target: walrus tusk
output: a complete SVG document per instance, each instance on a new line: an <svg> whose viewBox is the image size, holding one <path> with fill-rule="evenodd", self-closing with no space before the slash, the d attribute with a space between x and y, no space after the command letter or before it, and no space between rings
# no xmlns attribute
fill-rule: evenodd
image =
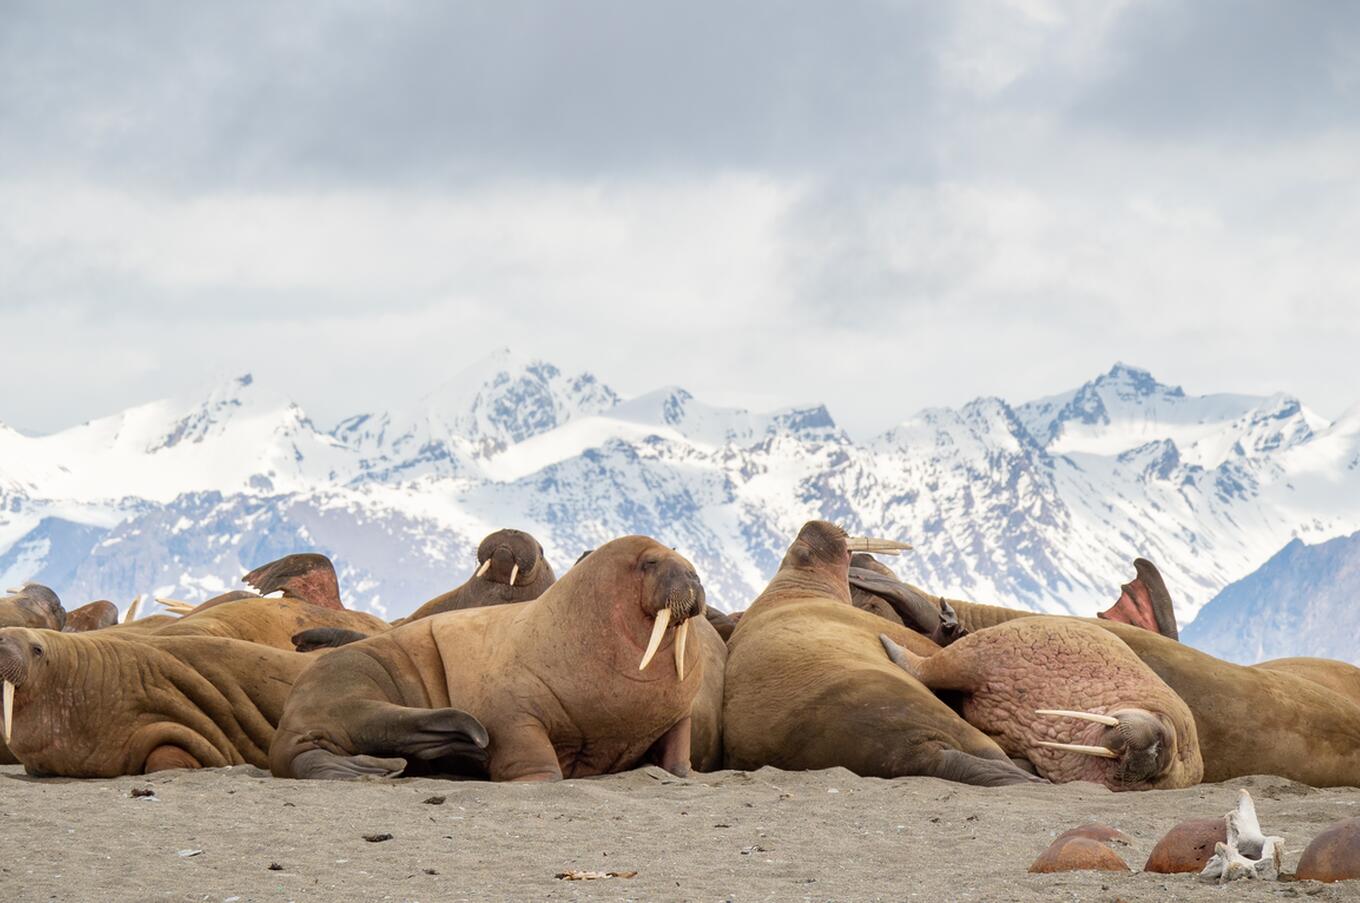
<svg viewBox="0 0 1360 903"><path fill-rule="evenodd" d="M653 628L648 645L639 666L639 671L645 670L658 649L671 618L671 612L669 608L664 608L656 614Z"/></svg>
<svg viewBox="0 0 1360 903"><path fill-rule="evenodd" d="M3 681L3 732L6 745L10 742L12 729L13 711L13 704L15 688L14 684L7 680Z"/></svg>
<svg viewBox="0 0 1360 903"><path fill-rule="evenodd" d="M155 602L173 613L182 615L194 610L195 606L183 601L171 598L153 597Z"/></svg>
<svg viewBox="0 0 1360 903"><path fill-rule="evenodd" d="M509 583L512 587L514 585L519 571L518 565L517 563L512 566L512 571L510 576Z"/></svg>
<svg viewBox="0 0 1360 903"><path fill-rule="evenodd" d="M490 568L492 564L492 559L488 558L478 569L475 576L480 577L484 576Z"/></svg>
<svg viewBox="0 0 1360 903"><path fill-rule="evenodd" d="M689 620L684 620L677 628L677 632L675 642L674 653L677 676L678 680L683 681L685 675L684 662L685 647Z"/></svg>
<svg viewBox="0 0 1360 903"><path fill-rule="evenodd" d="M891 540L855 536L846 538L847 549L852 552L864 552L891 555L895 555L904 550L909 550L913 548L910 544Z"/></svg>
<svg viewBox="0 0 1360 903"><path fill-rule="evenodd" d="M129 623L136 619L142 596L139 593L130 604L123 617L122 623Z"/></svg>
<svg viewBox="0 0 1360 903"><path fill-rule="evenodd" d="M1112 727L1118 726L1120 722L1117 718L1107 715L1068 710L1036 710L1036 714L1047 716L1068 717L1097 723Z"/></svg>
<svg viewBox="0 0 1360 903"><path fill-rule="evenodd" d="M1038 745L1049 748L1074 752L1094 756L1108 758L1119 758L1120 754L1106 747L1061 743L1049 741L1038 741Z"/></svg>

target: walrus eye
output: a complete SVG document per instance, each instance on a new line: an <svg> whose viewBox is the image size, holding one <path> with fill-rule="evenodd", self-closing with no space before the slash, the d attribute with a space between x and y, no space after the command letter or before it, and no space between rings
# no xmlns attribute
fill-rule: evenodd
<svg viewBox="0 0 1360 903"><path fill-rule="evenodd" d="M43 651L41 647L36 645L31 646L31 651L34 657L40 657L43 655Z"/></svg>
<svg viewBox="0 0 1360 903"><path fill-rule="evenodd" d="M641 567L642 571L650 571L654 569L657 563L657 561L653 559L649 559L642 562Z"/></svg>

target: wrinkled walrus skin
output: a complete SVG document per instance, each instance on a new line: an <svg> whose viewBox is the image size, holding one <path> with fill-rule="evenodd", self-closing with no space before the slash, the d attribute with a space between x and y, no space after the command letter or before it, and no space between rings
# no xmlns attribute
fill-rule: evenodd
<svg viewBox="0 0 1360 903"><path fill-rule="evenodd" d="M293 637L304 629L329 627L352 629L368 634L383 632L389 627L382 619L367 613L319 606L293 598L247 598L197 610L154 631L151 636L209 636L237 639L265 645L281 650L294 651Z"/></svg>
<svg viewBox="0 0 1360 903"><path fill-rule="evenodd" d="M220 767L247 763L267 768L267 752L291 685L314 658L237 640L202 637L120 637L109 631L70 634L10 627L0 631L0 675L15 683L11 750L31 775L106 778L178 767Z"/></svg>
<svg viewBox="0 0 1360 903"><path fill-rule="evenodd" d="M534 601L451 612L415 621L323 655L295 686L271 750L271 770L279 777L349 777L398 773L414 759L430 770L508 780L552 780L608 773L634 767L649 756L677 774L687 773L690 759L691 707L704 679L701 642L685 644L682 681L674 652L678 638L690 635L687 622L704 608L703 589L689 561L650 538L634 536L615 540L598 549ZM645 670L638 668L653 637L660 644Z"/></svg>
<svg viewBox="0 0 1360 903"><path fill-rule="evenodd" d="M1317 787L1360 786L1360 706L1321 683L1287 671L1232 664L1142 628L1108 620L1082 619L1114 633L1186 702L1194 716L1203 761L1205 782L1219 782L1254 774L1273 774ZM1035 613L950 599L960 623L973 631Z"/></svg>
<svg viewBox="0 0 1360 903"><path fill-rule="evenodd" d="M1296 675L1328 688L1360 706L1360 667L1342 661L1309 657L1293 657L1264 661L1251 667Z"/></svg>
<svg viewBox="0 0 1360 903"><path fill-rule="evenodd" d="M881 632L921 656L939 648L915 632L852 606L848 580L850 554L844 532L832 524L816 521L804 525L772 581L741 618L728 643L723 729L726 767L749 770L768 765L797 771L842 766L860 775L882 777L925 775L983 786L1031 782L1037 779L1013 765L1003 750L889 660L878 639Z"/></svg>

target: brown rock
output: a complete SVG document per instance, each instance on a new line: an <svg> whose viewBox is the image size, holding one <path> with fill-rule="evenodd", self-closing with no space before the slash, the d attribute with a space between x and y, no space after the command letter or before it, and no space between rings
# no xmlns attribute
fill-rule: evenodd
<svg viewBox="0 0 1360 903"><path fill-rule="evenodd" d="M1210 819L1200 819L1184 822L1172 828L1154 847L1144 867L1144 871L1158 873L1199 873L1214 854L1216 844L1227 842L1226 823L1223 817Z"/></svg>
<svg viewBox="0 0 1360 903"><path fill-rule="evenodd" d="M1360 879L1360 818L1351 818L1339 822L1327 828L1310 843L1301 856L1296 871L1296 877L1300 880L1310 879L1325 882Z"/></svg>
<svg viewBox="0 0 1360 903"><path fill-rule="evenodd" d="M1116 853L1103 843L1084 836L1060 837L1042 853L1029 868L1030 873L1048 873L1070 871L1097 870L1121 872L1129 872L1128 866Z"/></svg>

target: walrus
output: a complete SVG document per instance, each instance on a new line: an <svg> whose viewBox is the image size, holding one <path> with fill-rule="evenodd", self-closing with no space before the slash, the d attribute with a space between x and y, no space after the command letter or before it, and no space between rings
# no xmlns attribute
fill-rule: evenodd
<svg viewBox="0 0 1360 903"><path fill-rule="evenodd" d="M269 755L275 776L302 778L355 778L370 774L394 776L409 768L511 781L542 781L607 773L633 767L648 757L677 775L689 772L691 707L703 681L704 657L699 643L687 643L691 618L704 610L704 588L689 561L647 536L628 536L604 544L533 601L463 610L417 620L323 655L294 686Z"/></svg>
<svg viewBox="0 0 1360 903"><path fill-rule="evenodd" d="M31 775L108 778L172 768L217 767L247 763L267 768L267 751L290 687L313 658L229 638L140 636L129 640L109 631L66 634L48 630L0 628L0 678L3 682L3 732L10 749Z"/></svg>
<svg viewBox="0 0 1360 903"><path fill-rule="evenodd" d="M1334 691L1360 706L1360 667L1342 661L1310 657L1294 657L1269 660L1251 666L1256 668L1297 675Z"/></svg>
<svg viewBox="0 0 1360 903"><path fill-rule="evenodd" d="M1055 783L1079 780L1101 783L1113 790L1179 789L1199 783L1204 771L1193 717L1187 705L1117 637L1095 625L1071 618L1039 617L1014 620L971 634L927 657L915 655L884 636L879 637L891 659L930 689L965 692L961 710L966 720L995 739L1012 758L1030 761L1040 775Z"/></svg>
<svg viewBox="0 0 1360 903"><path fill-rule="evenodd" d="M396 623L408 623L443 612L520 602L537 598L556 581L554 572L544 556L542 547L534 537L523 531L512 529L500 529L486 536L479 545L477 554L478 566L474 574L460 586L426 602L410 615Z"/></svg>
<svg viewBox="0 0 1360 903"><path fill-rule="evenodd" d="M966 635L968 631L961 626L947 599L930 600L919 590L901 581L894 572L868 554L858 553L852 556L848 577L852 602L855 606L892 622L906 626L929 638L938 645L945 646Z"/></svg>
<svg viewBox="0 0 1360 903"><path fill-rule="evenodd" d="M1325 685L1290 671L1231 664L1141 626L1108 619L1075 619L1099 626L1117 636L1191 708L1204 766L1204 782L1218 782L1253 774L1274 774L1316 787L1360 785L1360 705ZM1034 612L950 599L960 624L972 633L1016 619L1039 617ZM1143 580L1152 564L1145 561L1133 583ZM1145 593L1129 591L1127 583L1122 592L1136 602ZM1158 593L1154 585L1145 596L1150 599L1165 593L1164 583Z"/></svg>
<svg viewBox="0 0 1360 903"><path fill-rule="evenodd" d="M0 627L26 627L56 630L62 630L66 624L67 614L57 594L48 587L34 583L27 583L21 588L10 591L10 595L0 598Z"/></svg>
<svg viewBox="0 0 1360 903"><path fill-rule="evenodd" d="M65 632L82 632L115 626L119 622L120 612L115 604L107 600L98 600L75 609L67 613L66 622L62 629Z"/></svg>
<svg viewBox="0 0 1360 903"><path fill-rule="evenodd" d="M243 581L265 595L282 590L284 598L301 600L317 606L345 611L339 592L338 580L333 564L327 556L317 553L295 553L259 567L246 574Z"/></svg>
<svg viewBox="0 0 1360 903"><path fill-rule="evenodd" d="M295 649L294 636L308 628L331 627L353 630L368 634L386 631L389 627L385 621L368 613L316 605L296 598L246 598L198 610L154 631L154 636L211 636L238 639L291 651Z"/></svg>
<svg viewBox="0 0 1360 903"><path fill-rule="evenodd" d="M799 771L841 766L861 775L876 777L927 775L971 784L1000 785L1041 780L1013 764L1003 749L886 658L878 637L882 633L921 656L940 648L918 633L853 607L847 576L852 552L904 547L889 541L852 538L834 524L813 520L802 527L768 586L742 615L729 641L722 728L726 767L751 770L766 765Z"/></svg>

